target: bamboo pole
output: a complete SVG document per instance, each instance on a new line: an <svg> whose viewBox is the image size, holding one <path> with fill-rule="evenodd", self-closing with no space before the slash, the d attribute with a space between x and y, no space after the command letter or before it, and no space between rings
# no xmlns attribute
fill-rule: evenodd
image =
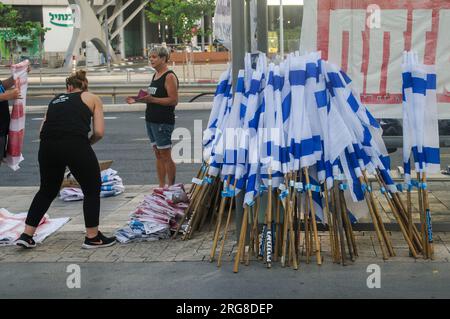
<svg viewBox="0 0 450 319"><path fill-rule="evenodd" d="M337 223L337 225L339 232L340 256L342 265L344 266L346 265L346 261L345 242L343 225L342 218L340 201L339 194L339 184L337 180L334 181L333 194L335 205L335 216Z"/></svg>
<svg viewBox="0 0 450 319"><path fill-rule="evenodd" d="M313 230L314 239L316 251L317 264L320 265L322 264L321 254L320 249L320 245L317 228L315 210L313 202L312 193L311 189L307 190L310 203L311 215ZM310 182L308 170L308 167L304 167L304 171L306 182L309 186Z"/></svg>
<svg viewBox="0 0 450 319"><path fill-rule="evenodd" d="M230 204L228 212L227 221L225 226L223 238L221 246L219 253L218 261L217 266L220 267L221 265L221 261L225 244L227 236L229 224L231 219L231 214L233 206L232 200L230 200ZM233 191L235 191L236 183L237 183L237 179L235 179L233 187ZM231 198L234 198L234 194L233 197Z"/></svg>
<svg viewBox="0 0 450 319"><path fill-rule="evenodd" d="M346 209L345 200L343 194L343 192L340 188L338 191L339 202L341 210L341 216L343 224L344 231L347 244L348 251L349 253L350 259L353 263L355 260L355 255L353 249L353 244L351 236L351 226L348 220L347 210Z"/></svg>
<svg viewBox="0 0 450 319"><path fill-rule="evenodd" d="M408 214L408 208L405 207L398 193L393 193L392 195L394 202L396 205L400 214L400 215L404 221L405 225L408 225L408 232L410 236L411 239L415 245L416 250L418 253L423 251L421 236L419 231L416 226L412 223L412 212ZM409 196L411 196L411 192L409 190ZM408 204L411 205L411 202Z"/></svg>
<svg viewBox="0 0 450 319"><path fill-rule="evenodd" d="M344 217L345 225L346 223L348 230L349 228L350 239L352 246L354 256L358 257L358 251L357 247L356 240L352 227L348 214L348 211L345 199L344 192L342 191L340 192L341 196L343 208L344 213L345 211Z"/></svg>
<svg viewBox="0 0 450 319"><path fill-rule="evenodd" d="M295 194L290 188L289 199L290 203L289 207L289 228L290 228L289 232L290 240L289 245L290 243L291 258L294 271L298 269L297 255L296 252L295 242L294 221L294 210L295 202L294 204ZM294 173L294 180L296 177L296 173ZM292 182L291 181L290 186L292 186Z"/></svg>
<svg viewBox="0 0 450 319"><path fill-rule="evenodd" d="M288 207L287 198L284 198L282 203L283 203L284 210L283 219L283 236L282 247L281 262L281 266L284 267L286 266L286 260L287 242L288 230L289 220ZM285 183L288 179L286 173L285 175Z"/></svg>
<svg viewBox="0 0 450 319"><path fill-rule="evenodd" d="M432 246L433 241L432 230L431 213L430 211L428 195L428 191L426 187L422 187L423 193L424 214L425 224L425 230L427 245L427 258L429 259L433 259L434 257L433 244ZM426 181L427 181L425 172L423 172L422 175L422 185L426 185Z"/></svg>
<svg viewBox="0 0 450 319"><path fill-rule="evenodd" d="M254 210L254 206L249 207L250 210L248 214L249 214L251 230L250 228L250 236L248 245L245 246L245 252L244 250L245 256L245 263L244 261L245 266L248 266L250 261L250 254L251 254L254 247L253 246L253 226L255 223L255 219L253 215Z"/></svg>
<svg viewBox="0 0 450 319"><path fill-rule="evenodd" d="M275 196L276 207L275 224L275 244L273 260L275 262L279 261L278 260L280 248L281 235L280 218L280 202L278 196Z"/></svg>
<svg viewBox="0 0 450 319"><path fill-rule="evenodd" d="M271 268L272 266L272 178L271 169L269 169L268 194L268 200L266 210L267 225L266 242L266 258L267 268Z"/></svg>
<svg viewBox="0 0 450 319"><path fill-rule="evenodd" d="M418 190L419 212L420 210L421 231L422 242L423 250L423 255L425 259L427 259L429 254L428 249L429 247L427 241L426 226L425 228L426 223L426 219L424 216L425 212L424 211L422 188L421 190L420 184ZM417 173L417 179L418 183L422 182L421 181L421 177L420 173Z"/></svg>
<svg viewBox="0 0 450 319"><path fill-rule="evenodd" d="M407 243L414 258L418 258L417 253L416 251L413 243L407 232L404 222L401 218L400 214L394 204L392 198L386 189L386 185L382 179L379 175L380 174L376 174L375 176L379 184L384 190L383 195L384 193L385 198L388 203L393 214L396 219L404 238Z"/></svg>
<svg viewBox="0 0 450 319"><path fill-rule="evenodd" d="M310 232L310 225L309 218L310 214L309 203L309 199L307 195L305 193L305 212L304 216L305 226L305 243L306 263L308 264L310 263L311 249L311 242L310 244L311 239Z"/></svg>
<svg viewBox="0 0 450 319"><path fill-rule="evenodd" d="M324 191L325 211L328 222L328 227L330 239L330 246L332 259L334 262L335 256L335 249L334 231L334 227L330 211L328 193L327 182L325 181L323 185L324 185Z"/></svg>
<svg viewBox="0 0 450 319"><path fill-rule="evenodd" d="M386 242L386 237L382 230L379 219L378 212L376 208L375 202L371 200L373 198L369 195L369 191L365 191L364 194L369 211L372 218L373 223L382 254L384 260L385 260L389 259L388 254L390 254L387 241ZM361 185L365 185L366 184L363 177L361 175L359 178Z"/></svg>
<svg viewBox="0 0 450 319"><path fill-rule="evenodd" d="M220 233L220 231L223 215L227 199L227 197L222 197L217 220L214 236L213 243L210 254L210 259L208 260L212 263L214 259L217 246ZM230 176L229 176L224 184L224 188L225 190L228 186L230 181Z"/></svg>
<svg viewBox="0 0 450 319"><path fill-rule="evenodd" d="M248 211L249 207L246 205L244 208L244 212L242 220L242 224L241 229L239 241L237 247L237 252L235 258L233 270L234 273L237 273L239 268L239 264L241 255L245 245L247 229L248 217Z"/></svg>

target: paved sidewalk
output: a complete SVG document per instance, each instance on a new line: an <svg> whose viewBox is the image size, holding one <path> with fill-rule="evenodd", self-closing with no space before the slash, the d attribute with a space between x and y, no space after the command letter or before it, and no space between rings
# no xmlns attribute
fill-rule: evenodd
<svg viewBox="0 0 450 319"><path fill-rule="evenodd" d="M0 247L0 263L69 262L83 263L98 262L114 263L129 262L180 262L187 261L208 262L212 239L212 227L200 233L196 233L190 241L174 240L166 240L125 244L118 244L113 247L95 250L82 250L81 246L84 236L84 223L82 213L82 202L72 202L66 203L56 198L48 213L52 217L71 217L70 221L56 233L45 240L43 244L32 250L24 250L14 246ZM126 186L126 192L116 197L102 199L100 225L101 230L108 234L125 225L129 218L129 214L133 211L146 194L150 193L153 186L145 185ZM38 187L0 187L0 207L15 213L26 212ZM382 262L381 255L374 232L366 231L360 231L355 234L360 255L356 263L371 262ZM450 220L450 197L448 192L436 191L431 194L430 201L435 222L445 222ZM435 232L434 237L435 260L431 262L450 263L450 233L442 232ZM409 257L407 245L400 232L390 232L397 257L392 258L386 263L405 262L430 263L421 259L415 260ZM224 263L230 263L235 253L236 241L235 227L231 227L224 253ZM331 264L328 235L326 232L320 232L324 263ZM382 212L384 221L388 223L394 222L390 212L386 209ZM302 258L300 263L304 263L306 258Z"/></svg>

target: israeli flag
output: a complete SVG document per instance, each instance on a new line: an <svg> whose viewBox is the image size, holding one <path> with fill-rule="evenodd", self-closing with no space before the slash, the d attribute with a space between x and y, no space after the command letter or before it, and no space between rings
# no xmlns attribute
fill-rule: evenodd
<svg viewBox="0 0 450 319"><path fill-rule="evenodd" d="M289 75L289 80L291 88L292 99L291 104L291 110L289 118L288 144L290 148L290 160L289 167L290 171L301 170L299 168L313 166L316 162L316 158L314 152L314 144L312 132L306 109L305 85L306 83L306 65L304 57L299 57L291 56Z"/></svg>
<svg viewBox="0 0 450 319"><path fill-rule="evenodd" d="M240 69L236 83L236 90L234 95L232 109L225 126L224 137L225 148L224 153L224 161L221 172L222 178L229 175L234 176L236 168L237 160L238 141L242 130L243 118L241 118L241 114L242 104L244 103L245 89L245 71Z"/></svg>
<svg viewBox="0 0 450 319"><path fill-rule="evenodd" d="M403 157L405 172L405 180L409 185L411 177L411 171L410 158L412 153L414 160L416 172L431 174L436 173L440 171L440 157L436 94L436 74L435 67L420 64L416 53L405 51L403 65L403 140L404 146L403 153Z"/></svg>

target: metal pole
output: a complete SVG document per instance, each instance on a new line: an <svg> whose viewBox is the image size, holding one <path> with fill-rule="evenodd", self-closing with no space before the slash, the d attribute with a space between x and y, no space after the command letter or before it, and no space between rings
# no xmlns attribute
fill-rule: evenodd
<svg viewBox="0 0 450 319"><path fill-rule="evenodd" d="M109 45L109 32L108 27L107 16L105 12L104 20L105 38L106 53L107 67L108 72L110 72L110 67L111 55Z"/></svg>
<svg viewBox="0 0 450 319"><path fill-rule="evenodd" d="M239 70L244 68L245 45L246 41L246 37L242 34L245 29L245 14L244 5L245 1L241 0L237 1L231 1L231 10L232 32L232 64L233 86L234 90L236 87L236 83Z"/></svg>
<svg viewBox="0 0 450 319"><path fill-rule="evenodd" d="M283 7L283 2L284 1L280 0L280 17L279 15L280 21L280 53L282 60L284 57L284 26Z"/></svg>
<svg viewBox="0 0 450 319"><path fill-rule="evenodd" d="M257 43L258 51L268 54L268 19L267 0L257 0L257 32L258 36Z"/></svg>

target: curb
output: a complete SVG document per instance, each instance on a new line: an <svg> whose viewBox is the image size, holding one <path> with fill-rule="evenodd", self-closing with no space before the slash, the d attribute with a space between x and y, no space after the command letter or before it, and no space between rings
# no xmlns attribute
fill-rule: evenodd
<svg viewBox="0 0 450 319"><path fill-rule="evenodd" d="M132 105L126 104L111 104L107 105L104 105L103 109L105 113L108 112L114 113L115 112L143 112L146 108L145 104ZM207 110L211 110L212 106L212 102L193 102L189 103L185 102L183 103L179 103L176 107L176 111L190 111ZM45 113L48 107L49 106L28 106L26 112L29 114L40 114Z"/></svg>

